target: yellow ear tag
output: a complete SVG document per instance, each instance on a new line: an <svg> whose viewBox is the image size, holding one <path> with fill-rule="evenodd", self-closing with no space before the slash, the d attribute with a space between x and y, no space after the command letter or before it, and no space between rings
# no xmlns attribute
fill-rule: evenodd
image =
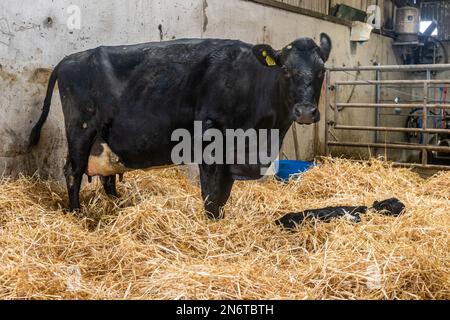
<svg viewBox="0 0 450 320"><path fill-rule="evenodd" d="M267 54L267 51L264 50L262 53L263 57L267 58L266 59L266 64L269 66L275 66L277 65L274 59Z"/></svg>

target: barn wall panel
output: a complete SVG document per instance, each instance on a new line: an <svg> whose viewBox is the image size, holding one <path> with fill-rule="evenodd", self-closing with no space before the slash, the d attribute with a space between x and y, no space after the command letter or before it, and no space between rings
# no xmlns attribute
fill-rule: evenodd
<svg viewBox="0 0 450 320"><path fill-rule="evenodd" d="M289 4L298 7L302 8L325 14L328 14L328 1L330 0L276 0L276 1Z"/></svg>

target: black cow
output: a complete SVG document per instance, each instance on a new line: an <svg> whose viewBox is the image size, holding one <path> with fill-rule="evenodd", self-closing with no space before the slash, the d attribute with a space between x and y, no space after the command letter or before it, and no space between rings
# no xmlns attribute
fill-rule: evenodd
<svg viewBox="0 0 450 320"><path fill-rule="evenodd" d="M171 165L171 151L176 143L171 140L171 134L176 129L182 128L192 131L194 121L202 121L207 128L215 128L220 130L258 128L279 129L281 141L294 121L303 124L311 124L320 121L320 115L317 107L323 82L325 65L331 51L331 39L325 34L321 34L321 43L318 47L311 38L303 38L296 40L278 52L268 45L254 45L232 40L204 39L190 39L126 46L102 47L71 55L63 59L55 68L50 78L42 114L30 137L30 146L36 145L39 141L41 129L48 116L53 90L57 80L63 108L68 146L68 158L64 169L70 201L70 211L79 209L79 192L83 175L101 176L106 194L116 196L116 175L131 170ZM223 217L221 210L228 200L235 179L255 179L261 176L258 165L210 165L200 164L200 179L206 212L211 219L219 219Z"/></svg>

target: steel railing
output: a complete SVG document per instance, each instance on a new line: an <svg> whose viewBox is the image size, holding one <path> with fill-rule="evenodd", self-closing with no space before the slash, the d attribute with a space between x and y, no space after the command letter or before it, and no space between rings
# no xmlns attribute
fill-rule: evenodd
<svg viewBox="0 0 450 320"><path fill-rule="evenodd" d="M450 71L450 64L442 64L440 65L403 65L381 66L337 67L327 68L326 77L326 110L325 115L326 121L325 138L326 154L331 155L331 148L338 147L385 149L417 150L422 151L421 163L396 163L396 165L437 169L442 170L450 170L450 160L448 165L429 165L428 152L438 152L450 155L450 147L429 144L430 134L450 134L450 128L430 128L428 122L430 110L450 110L450 106L445 101L441 104L429 101L429 92L433 85L450 84L450 79L438 80L432 80L432 71ZM422 109L422 128L405 128L380 126L380 112L381 108L404 109ZM387 85L392 86L403 86L420 85L422 89L421 103L381 103L381 93L382 87ZM339 88L344 86L376 86L375 103L344 103L339 100ZM375 126L351 125L344 125L339 123L340 113L343 108L368 109L375 110ZM381 143L378 138L378 132L389 132L422 133L424 138L422 143ZM333 132L337 130L365 131L375 132L375 142L365 142L339 141ZM366 72L374 71L377 80L331 81L331 74L341 72L349 73L354 72ZM426 79L420 80L381 80L384 72L426 72ZM335 92L333 102L332 97L331 91ZM330 141L330 136L334 137L335 141ZM333 114L329 115L332 110Z"/></svg>

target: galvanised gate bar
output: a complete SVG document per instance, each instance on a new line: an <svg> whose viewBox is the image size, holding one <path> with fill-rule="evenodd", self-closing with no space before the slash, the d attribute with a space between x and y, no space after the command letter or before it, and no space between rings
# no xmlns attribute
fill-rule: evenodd
<svg viewBox="0 0 450 320"><path fill-rule="evenodd" d="M447 123L450 116L450 104L445 101L438 103L430 99L430 90L439 86L450 85L450 79L437 80L431 79L435 72L450 70L450 64L437 64L433 65L400 65L345 67L331 67L326 70L326 91L325 95L326 105L326 116L325 136L326 154L331 156L334 147L360 148L381 149L421 150L421 163L403 162L397 162L394 164L400 166L415 167L442 170L450 170L450 142L448 138L450 134L450 128ZM383 108L390 109L420 109L421 126L416 128L380 126L381 111ZM381 91L384 86L397 87L404 87L421 86L420 102L408 103L382 103L381 98ZM344 108L354 108L375 110L375 126L344 125L340 123L340 111ZM361 102L351 103L341 102L340 89L346 86L375 86L374 103L365 103ZM379 132L401 132L422 134L421 143L382 143L379 138ZM340 141L334 133L341 130L364 131L375 132L375 142ZM332 74L340 72L348 73L353 72L375 72L375 80L332 81ZM425 80L382 80L382 74L391 72L402 72L411 73L423 72L427 75ZM429 156L430 152L438 153L444 159L448 159L447 163L437 165L429 163ZM429 117L441 118L443 127L434 128L429 125ZM434 134L448 137L437 144L431 144L429 137ZM435 112L430 114L431 109ZM332 93L334 90L334 98Z"/></svg>

